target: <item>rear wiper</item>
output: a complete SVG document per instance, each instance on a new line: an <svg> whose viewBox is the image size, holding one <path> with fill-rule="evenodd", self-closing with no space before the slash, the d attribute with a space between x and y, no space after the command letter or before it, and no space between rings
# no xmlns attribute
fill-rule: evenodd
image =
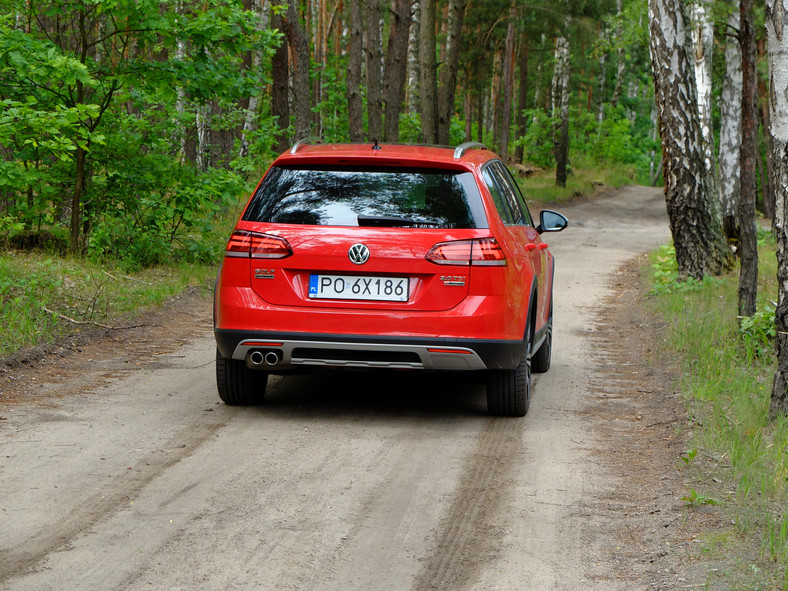
<svg viewBox="0 0 788 591"><path fill-rule="evenodd" d="M358 226L385 227L418 226L435 226L440 225L436 222L417 220L393 216L382 216L358 215Z"/></svg>

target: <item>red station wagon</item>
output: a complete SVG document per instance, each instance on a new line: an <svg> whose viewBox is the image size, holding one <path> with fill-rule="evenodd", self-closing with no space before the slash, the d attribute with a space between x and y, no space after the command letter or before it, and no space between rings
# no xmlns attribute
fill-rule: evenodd
<svg viewBox="0 0 788 591"><path fill-rule="evenodd" d="M251 197L228 242L215 293L216 376L219 395L226 404L254 404L263 398L269 374L285 374L311 367L426 370L480 373L486 380L489 413L505 416L524 416L529 408L531 372L547 372L551 360L554 259L540 235L565 229L568 222L560 213L542 210L538 225L533 222L520 189L501 159L478 143L466 143L455 148L388 144L323 144L301 141L274 162Z"/></svg>

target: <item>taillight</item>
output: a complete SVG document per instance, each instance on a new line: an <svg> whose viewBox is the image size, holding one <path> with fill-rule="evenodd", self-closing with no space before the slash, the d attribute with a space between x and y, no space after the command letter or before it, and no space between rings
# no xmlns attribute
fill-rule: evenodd
<svg viewBox="0 0 788 591"><path fill-rule="evenodd" d="M505 266L507 262L503 251L495 238L480 238L480 239L445 242L437 244L430 249L426 256L427 260L436 264L446 265L479 266Z"/></svg>
<svg viewBox="0 0 788 591"><path fill-rule="evenodd" d="M254 258L277 259L289 257L293 254L293 250L287 241L283 238L277 236L252 232L243 230L236 230L231 236L226 249L226 256L231 257L249 257Z"/></svg>

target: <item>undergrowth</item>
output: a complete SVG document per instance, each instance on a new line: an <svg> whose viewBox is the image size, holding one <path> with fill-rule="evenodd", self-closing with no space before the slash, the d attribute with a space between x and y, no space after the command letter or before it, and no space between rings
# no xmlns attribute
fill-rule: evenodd
<svg viewBox="0 0 788 591"><path fill-rule="evenodd" d="M83 258L61 257L39 252L6 251L0 254L0 319L3 329L0 333L0 359L27 348L50 343L93 326L117 326L126 322L141 310L158 305L190 286L207 286L216 270L213 266L185 264L162 268L154 268L130 274L122 266L92 262Z"/></svg>
<svg viewBox="0 0 788 591"><path fill-rule="evenodd" d="M711 531L704 541L702 551L705 557L727 566L710 570L709 588L788 590L788 421L784 418L770 420L769 413L772 379L776 367L773 348L774 328L774 306L777 290L774 240L762 232L759 242L760 259L758 312L751 318L736 318L738 270L719 278L707 278L702 281L678 281L673 246L666 246L651 255L652 306L663 315L669 327L669 346L680 353L683 363L679 385L686 396L691 420L690 450L680 456L693 484L682 496L691 512L707 504L725 512L735 531L722 542Z"/></svg>

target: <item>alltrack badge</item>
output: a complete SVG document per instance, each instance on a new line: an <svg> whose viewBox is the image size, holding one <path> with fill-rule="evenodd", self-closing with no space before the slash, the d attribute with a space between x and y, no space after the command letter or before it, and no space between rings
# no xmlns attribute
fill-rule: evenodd
<svg viewBox="0 0 788 591"><path fill-rule="evenodd" d="M356 244L351 246L348 252L349 260L355 264L359 265L363 264L368 261L370 254L369 248L363 244Z"/></svg>

